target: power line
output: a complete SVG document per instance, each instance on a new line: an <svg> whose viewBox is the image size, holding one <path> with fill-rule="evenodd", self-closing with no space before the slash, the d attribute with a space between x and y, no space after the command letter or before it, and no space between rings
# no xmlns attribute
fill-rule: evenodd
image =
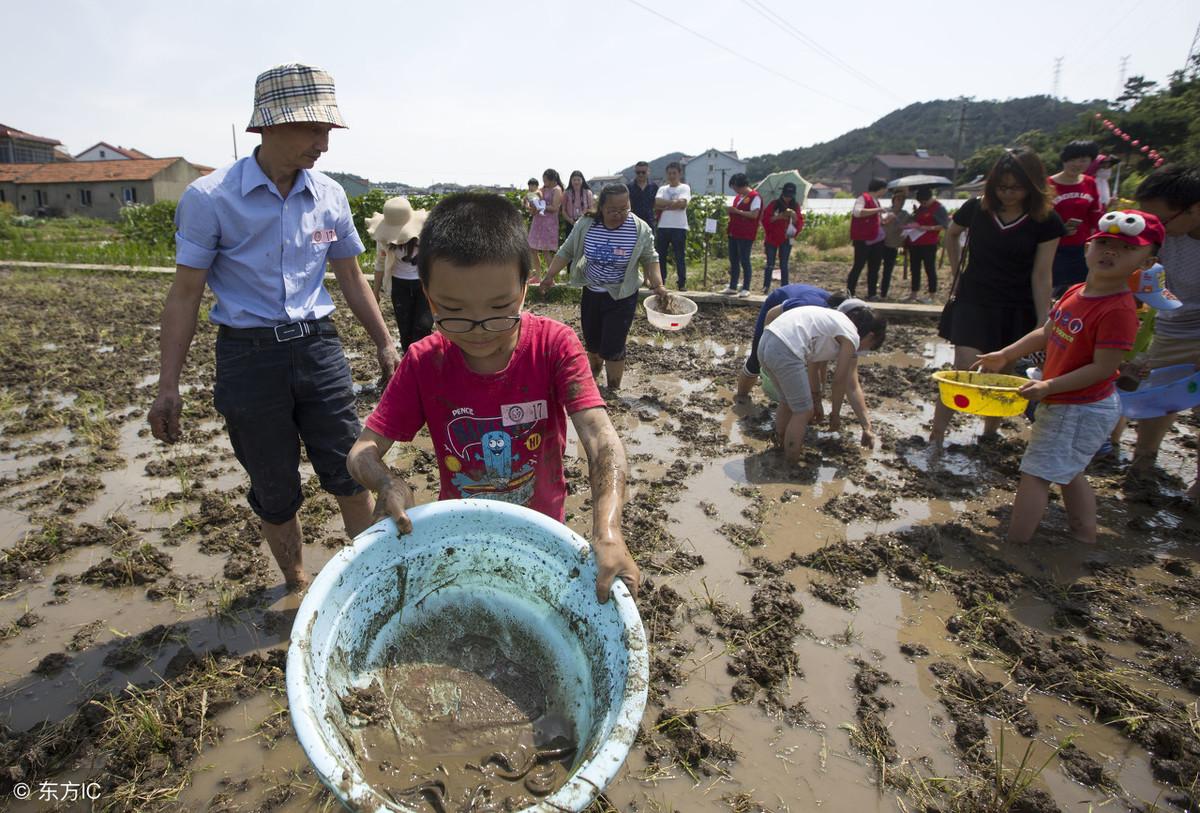
<svg viewBox="0 0 1200 813"><path fill-rule="evenodd" d="M795 39L810 46L814 50L866 84L883 93L896 99L901 98L896 94L853 66L843 60L833 52L825 48L819 41L815 40L807 35L788 20L771 9L761 0L741 0L743 4L769 21L775 23L780 26Z"/></svg>
<svg viewBox="0 0 1200 813"><path fill-rule="evenodd" d="M626 0L631 4L636 6L651 14L724 51L777 77L824 98L844 105L864 113L870 113L870 111L839 98L828 94L804 83L791 76L784 74L689 27L645 5L637 0Z"/></svg>

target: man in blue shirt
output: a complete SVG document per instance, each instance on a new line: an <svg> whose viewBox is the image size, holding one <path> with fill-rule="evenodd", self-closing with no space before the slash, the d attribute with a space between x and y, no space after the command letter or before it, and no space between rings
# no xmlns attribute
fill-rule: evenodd
<svg viewBox="0 0 1200 813"><path fill-rule="evenodd" d="M373 499L347 472L344 458L361 431L355 408L350 368L330 316L335 307L323 281L328 261L348 304L375 343L384 381L395 371L400 359L373 295L356 259L365 249L355 229L346 195L337 183L311 168L328 147L330 129L346 127L337 107L332 77L315 67L291 64L274 67L257 77L254 112L247 132L262 133L262 145L250 156L193 182L181 197L176 214L177 272L163 311L160 342L161 364L158 395L148 415L154 437L171 444L181 438L179 377L197 324L197 312L207 283L217 300L208 317L218 328L214 406L224 417L233 450L250 478L249 501L289 588L302 589L308 582L301 555L302 532L297 513L303 500L299 470L301 440L324 489L336 496L348 534L355 535L372 523Z"/></svg>

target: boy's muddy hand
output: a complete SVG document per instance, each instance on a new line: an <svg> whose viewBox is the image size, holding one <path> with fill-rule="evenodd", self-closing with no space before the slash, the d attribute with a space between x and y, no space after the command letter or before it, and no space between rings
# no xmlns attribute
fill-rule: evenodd
<svg viewBox="0 0 1200 813"><path fill-rule="evenodd" d="M592 547L595 553L597 564L596 596L600 603L605 603L609 600L612 582L618 577L625 583L632 596L636 599L640 585L640 571L629 552L623 540L617 537L606 540L597 539L592 541Z"/></svg>
<svg viewBox="0 0 1200 813"><path fill-rule="evenodd" d="M402 535L411 533L413 528L411 520L405 511L414 504L412 492L406 483L393 479L378 492L374 514L375 521L389 515L394 520L398 533Z"/></svg>
<svg viewBox="0 0 1200 813"><path fill-rule="evenodd" d="M1008 365L1008 361L1002 352L995 352L982 354L977 357L972 369L988 373L998 373L1004 370Z"/></svg>
<svg viewBox="0 0 1200 813"><path fill-rule="evenodd" d="M870 430L864 429L860 440L862 447L869 449L874 449L876 442L876 436Z"/></svg>
<svg viewBox="0 0 1200 813"><path fill-rule="evenodd" d="M377 353L377 358L379 362L381 371L381 381L383 385L386 385L400 364L401 358L394 344L389 344L385 347L378 348Z"/></svg>
<svg viewBox="0 0 1200 813"><path fill-rule="evenodd" d="M553 275L548 274L540 281L540 288L544 294L554 287L555 283Z"/></svg>

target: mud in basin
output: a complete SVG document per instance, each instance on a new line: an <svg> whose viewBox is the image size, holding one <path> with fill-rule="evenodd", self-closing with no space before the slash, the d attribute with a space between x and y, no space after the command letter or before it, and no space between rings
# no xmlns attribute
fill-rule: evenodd
<svg viewBox="0 0 1200 813"><path fill-rule="evenodd" d="M632 600L620 585L609 603L601 606L594 596L595 570L585 542L563 526L526 509L487 501L446 501L413 509L414 533L399 540L389 520L375 525L329 562L305 597L293 629L288 668L289 703L298 738L323 781L350 807L363 810L522 809L542 803L577 811L589 804L619 769L637 732L646 697L647 663L644 634Z"/></svg>

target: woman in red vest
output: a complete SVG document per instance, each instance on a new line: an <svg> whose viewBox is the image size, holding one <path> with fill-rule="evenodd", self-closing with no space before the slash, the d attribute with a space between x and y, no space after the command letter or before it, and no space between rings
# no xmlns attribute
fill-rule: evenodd
<svg viewBox="0 0 1200 813"><path fill-rule="evenodd" d="M915 193L919 206L913 216L913 222L908 226L908 230L921 230L921 235L909 241L908 252L912 262L911 289L910 299L917 299L920 292L922 275L921 270L924 266L928 287L928 296L920 300L929 303L937 290L937 275L936 262L941 232L950 225L950 219L946 210L934 196L931 188L922 188Z"/></svg>
<svg viewBox="0 0 1200 813"><path fill-rule="evenodd" d="M792 240L804 227L804 217L796 200L796 184L789 182L782 186L779 198L767 204L763 214L764 249L766 257L764 272L763 295L769 294L776 258L778 257L781 274L781 287L789 285L789 268L788 261Z"/></svg>
<svg viewBox="0 0 1200 813"><path fill-rule="evenodd" d="M733 203L729 208L728 239L730 266L730 283L721 293L727 295L750 296L751 270L750 257L753 244L757 236L762 209L762 200L758 193L749 186L747 176L743 173L736 173L730 178L729 185L736 193ZM738 287L739 275L743 276L744 281L740 291Z"/></svg>
<svg viewBox="0 0 1200 813"><path fill-rule="evenodd" d="M869 182L867 191L855 201L850 223L850 235L854 248L853 264L847 280L847 290L850 297L854 297L857 283L864 266L868 268L868 301L875 300L878 274L883 259L884 235L882 216L885 210L874 195L886 189L888 183L880 178L874 178Z"/></svg>

